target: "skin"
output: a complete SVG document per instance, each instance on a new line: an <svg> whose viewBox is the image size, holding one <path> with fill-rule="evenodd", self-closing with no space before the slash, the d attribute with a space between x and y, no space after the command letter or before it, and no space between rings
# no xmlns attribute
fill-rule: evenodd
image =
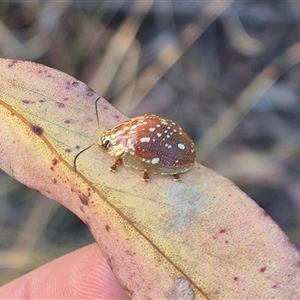
<svg viewBox="0 0 300 300"><path fill-rule="evenodd" d="M111 299L129 299L105 260L97 244L91 244L57 259L7 284L0 288L0 299Z"/></svg>

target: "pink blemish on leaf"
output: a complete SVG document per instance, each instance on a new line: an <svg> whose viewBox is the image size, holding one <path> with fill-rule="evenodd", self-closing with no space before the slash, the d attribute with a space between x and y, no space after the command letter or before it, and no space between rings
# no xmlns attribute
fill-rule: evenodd
<svg viewBox="0 0 300 300"><path fill-rule="evenodd" d="M25 104L32 104L36 102L29 100L28 100L23 100L21 101Z"/></svg>
<svg viewBox="0 0 300 300"><path fill-rule="evenodd" d="M12 62L8 63L8 67L11 68L12 67L20 61L17 60L12 60L10 61Z"/></svg>
<svg viewBox="0 0 300 300"><path fill-rule="evenodd" d="M83 205L88 206L89 202L88 204L89 200L86 196L82 195L79 195L80 200Z"/></svg>
<svg viewBox="0 0 300 300"><path fill-rule="evenodd" d="M266 267L264 267L260 269L260 272L263 273L266 271Z"/></svg>

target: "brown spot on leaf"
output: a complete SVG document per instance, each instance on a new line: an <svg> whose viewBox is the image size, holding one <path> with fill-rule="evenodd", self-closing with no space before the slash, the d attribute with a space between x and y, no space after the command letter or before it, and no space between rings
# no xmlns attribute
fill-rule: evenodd
<svg viewBox="0 0 300 300"><path fill-rule="evenodd" d="M41 136L43 133L43 129L41 127L34 125L32 125L31 128L34 133L39 136Z"/></svg>
<svg viewBox="0 0 300 300"><path fill-rule="evenodd" d="M224 229L220 229L219 233L221 234L226 233L226 229L222 228Z"/></svg>
<svg viewBox="0 0 300 300"><path fill-rule="evenodd" d="M78 81L74 81L73 83L72 81L72 86L78 86L79 84L79 82Z"/></svg>
<svg viewBox="0 0 300 300"><path fill-rule="evenodd" d="M239 279L236 275L234 278L234 281L238 281Z"/></svg>
<svg viewBox="0 0 300 300"><path fill-rule="evenodd" d="M69 120L65 120L64 123L66 124L70 124L72 122Z"/></svg>
<svg viewBox="0 0 300 300"><path fill-rule="evenodd" d="M106 225L105 228L108 233L110 230L110 226L108 225Z"/></svg>
<svg viewBox="0 0 300 300"><path fill-rule="evenodd" d="M65 151L67 153L71 153L73 151L69 148L66 148Z"/></svg>
<svg viewBox="0 0 300 300"><path fill-rule="evenodd" d="M55 178L52 180L55 185L57 183L57 179Z"/></svg>
<svg viewBox="0 0 300 300"><path fill-rule="evenodd" d="M88 206L89 202L88 204L89 200L86 196L82 195L79 195L80 200L83 205Z"/></svg>
<svg viewBox="0 0 300 300"><path fill-rule="evenodd" d="M58 160L55 158L53 159L52 160L52 165L54 165L58 164Z"/></svg>
<svg viewBox="0 0 300 300"><path fill-rule="evenodd" d="M65 106L65 104L60 102L57 102L59 108L61 108Z"/></svg>

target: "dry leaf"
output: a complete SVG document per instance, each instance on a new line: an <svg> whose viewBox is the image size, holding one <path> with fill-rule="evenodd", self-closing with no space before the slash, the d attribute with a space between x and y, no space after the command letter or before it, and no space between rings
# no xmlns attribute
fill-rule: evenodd
<svg viewBox="0 0 300 300"><path fill-rule="evenodd" d="M141 172L121 166L115 174L108 171L114 160L105 151L96 145L79 156L77 163L78 173L74 173L73 162L76 152L97 141L100 132L126 119L102 98L98 106L100 125L98 129L94 108L94 104L98 96L84 84L63 73L35 63L14 60L0 59L0 167L21 182L62 204L79 216L89 227L111 267L132 299L247 299L300 299L300 253L268 215L231 182L212 171L196 163L192 171L182 175L182 182L173 182L172 177L152 176L147 184L140 181Z"/></svg>

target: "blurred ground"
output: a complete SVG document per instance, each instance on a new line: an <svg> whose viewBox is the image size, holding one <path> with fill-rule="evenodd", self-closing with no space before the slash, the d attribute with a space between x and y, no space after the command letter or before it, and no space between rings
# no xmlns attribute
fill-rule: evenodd
<svg viewBox="0 0 300 300"><path fill-rule="evenodd" d="M83 81L108 100L126 115L133 116L142 113L153 113L171 118L182 126L192 137L197 145L198 161L229 178L266 210L296 244L300 247L300 93L300 1L171 1L26 1L12 1L0 2L0 56L35 61L63 71ZM93 241L86 227L77 217L55 203L24 187L0 171L0 285L54 258Z"/></svg>

